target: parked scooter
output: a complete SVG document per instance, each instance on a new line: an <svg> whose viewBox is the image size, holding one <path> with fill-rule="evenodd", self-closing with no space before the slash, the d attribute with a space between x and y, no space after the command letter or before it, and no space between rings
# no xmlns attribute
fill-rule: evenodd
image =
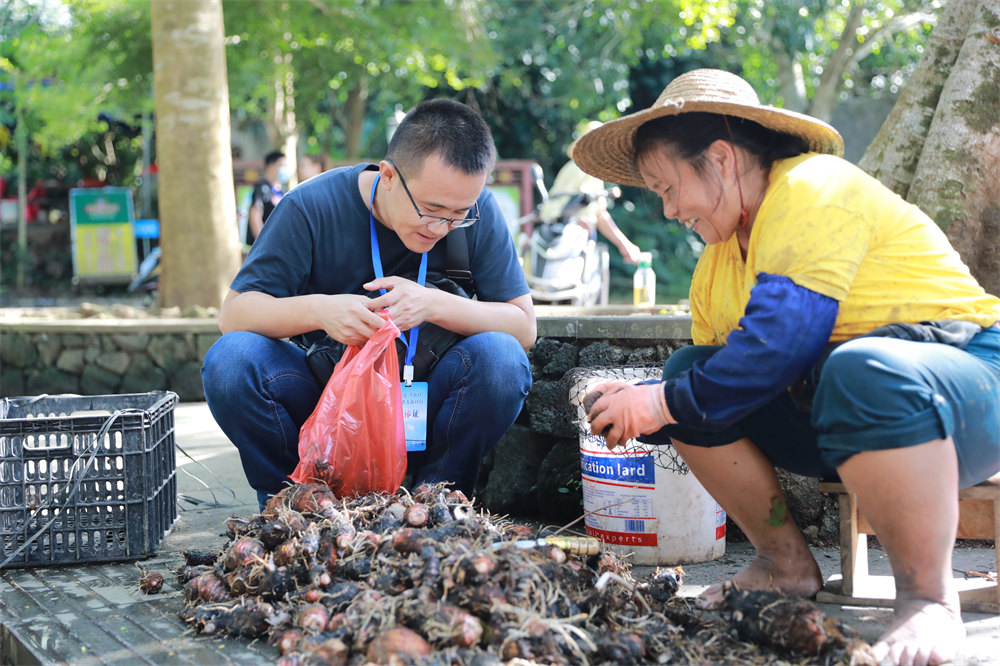
<svg viewBox="0 0 1000 666"><path fill-rule="evenodd" d="M585 306L608 304L609 292L609 253L607 245L596 241L596 233L579 219L579 215L598 197L616 197L621 195L618 188L590 194L581 192L546 192L541 167L536 164L532 166L533 177L543 200L533 212L517 220L524 233L520 255L533 302L540 305L562 305Z"/></svg>

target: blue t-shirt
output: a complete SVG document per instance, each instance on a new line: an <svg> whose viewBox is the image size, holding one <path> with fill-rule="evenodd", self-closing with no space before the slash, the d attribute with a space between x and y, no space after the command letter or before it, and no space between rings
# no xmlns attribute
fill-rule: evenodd
<svg viewBox="0 0 1000 666"><path fill-rule="evenodd" d="M370 163L327 171L296 187L285 195L272 213L230 287L237 292L257 291L281 298L301 295L363 293L362 285L375 279L371 253L369 211L359 191L358 178L363 170L377 168ZM481 301L506 302L529 292L505 219L492 193L486 188L478 198L481 220L465 229L468 241L470 269L475 283L475 296ZM395 232L376 221L376 230L385 276L416 276L421 256L407 249ZM448 268L446 236L428 252L428 271L444 272Z"/></svg>

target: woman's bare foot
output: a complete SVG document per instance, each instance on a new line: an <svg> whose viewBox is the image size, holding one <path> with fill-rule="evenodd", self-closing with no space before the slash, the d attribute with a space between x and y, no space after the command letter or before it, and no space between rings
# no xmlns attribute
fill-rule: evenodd
<svg viewBox="0 0 1000 666"><path fill-rule="evenodd" d="M966 634L957 600L943 604L922 599L897 599L893 623L874 645L874 653L881 663L887 663L899 666L920 666L941 664L953 661Z"/></svg>
<svg viewBox="0 0 1000 666"><path fill-rule="evenodd" d="M810 552L809 555L792 560L786 560L779 566L773 561L760 555L752 561L747 568L733 576L731 580L741 590L779 591L790 596L812 597L822 588L823 582L819 567ZM710 586L699 595L696 604L703 609L713 609L719 607L723 600L723 583L718 583Z"/></svg>

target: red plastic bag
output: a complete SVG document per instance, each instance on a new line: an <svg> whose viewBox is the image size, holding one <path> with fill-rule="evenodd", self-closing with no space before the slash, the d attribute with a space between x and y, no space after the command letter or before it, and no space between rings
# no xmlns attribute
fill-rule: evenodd
<svg viewBox="0 0 1000 666"><path fill-rule="evenodd" d="M339 497L355 496L377 491L396 492L405 475L407 459L400 386L399 365L394 340L400 332L387 313L382 312L385 323L362 347L351 345L336 366L313 412L301 428L298 449L300 460L290 479L298 483L324 483Z"/></svg>

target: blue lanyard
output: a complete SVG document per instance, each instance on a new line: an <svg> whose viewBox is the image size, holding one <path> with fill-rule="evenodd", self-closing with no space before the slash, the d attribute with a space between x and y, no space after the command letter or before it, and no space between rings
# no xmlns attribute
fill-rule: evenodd
<svg viewBox="0 0 1000 666"><path fill-rule="evenodd" d="M375 221L373 216L374 200L377 185L380 179L380 174L376 174L371 191L370 224L372 262L376 278L384 277L376 231ZM404 363L404 375L408 385L412 378L412 366L417 344L420 326L418 325L409 330L409 341L401 337L407 347ZM418 274L417 283L421 286L425 286L427 263L427 253L422 253ZM386 289L379 289L382 295L386 294Z"/></svg>

